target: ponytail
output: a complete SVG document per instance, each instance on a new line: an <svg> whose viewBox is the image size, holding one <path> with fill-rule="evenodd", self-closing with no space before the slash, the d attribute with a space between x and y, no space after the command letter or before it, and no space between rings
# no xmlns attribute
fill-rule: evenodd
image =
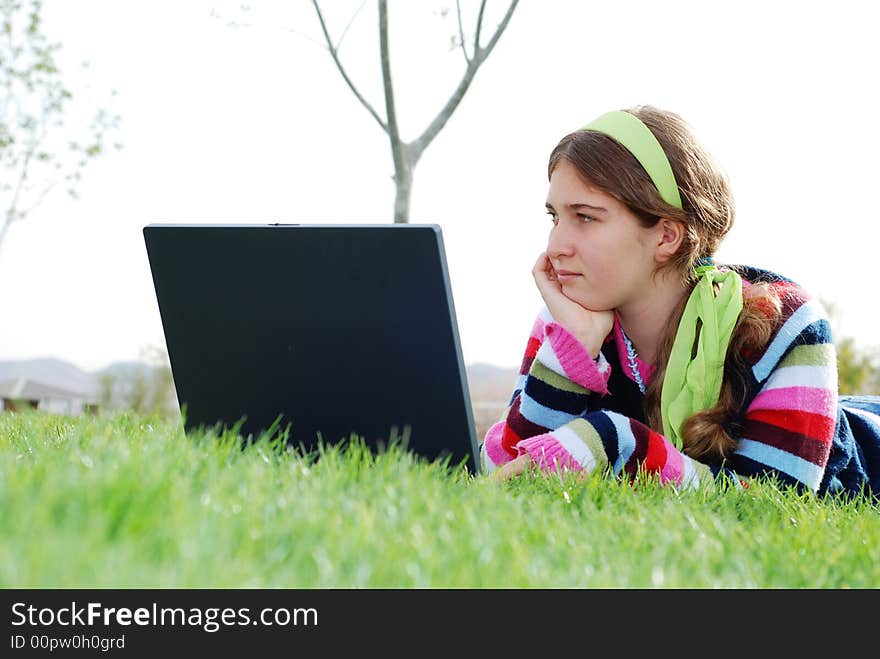
<svg viewBox="0 0 880 659"><path fill-rule="evenodd" d="M778 296L766 283L754 283L743 288L743 307L731 338L726 355L720 394L716 405L692 415L682 426L683 453L696 460L719 460L727 458L737 443L737 436L741 430L735 423L747 396L747 372L750 367L749 358L768 344L781 313L781 306ZM644 404L647 423L655 431L663 433L660 402L662 386L669 356L678 326L688 298L686 294L674 311L659 347L657 369L647 389Z"/></svg>

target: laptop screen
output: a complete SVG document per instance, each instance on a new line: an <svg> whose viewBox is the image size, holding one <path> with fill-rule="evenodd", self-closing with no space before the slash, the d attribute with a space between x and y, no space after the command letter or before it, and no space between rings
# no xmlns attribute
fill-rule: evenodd
<svg viewBox="0 0 880 659"><path fill-rule="evenodd" d="M427 224L318 225L149 224L143 231L177 395L188 432L197 428L238 425L242 437L255 436L274 425L288 431L288 442L311 450L320 442L337 443L356 435L375 448L401 439L411 451L430 460L448 457L453 465L464 462L472 473L478 468L478 448L440 226Z"/></svg>

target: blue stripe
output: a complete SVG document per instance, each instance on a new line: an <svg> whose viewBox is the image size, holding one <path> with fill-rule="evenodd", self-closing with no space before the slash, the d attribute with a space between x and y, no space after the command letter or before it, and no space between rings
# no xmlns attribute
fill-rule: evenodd
<svg viewBox="0 0 880 659"><path fill-rule="evenodd" d="M734 453L748 458L784 473L816 490L820 484L824 468L785 451L776 448L750 439L741 438Z"/></svg>
<svg viewBox="0 0 880 659"><path fill-rule="evenodd" d="M528 376L525 374L520 374L517 379L514 386L514 390L508 402L508 408L512 405L516 398L520 394L522 390L525 385Z"/></svg>
<svg viewBox="0 0 880 659"><path fill-rule="evenodd" d="M549 408L541 404L525 394L520 397L520 412L528 421L546 428L554 429L565 425L577 416Z"/></svg>
<svg viewBox="0 0 880 659"><path fill-rule="evenodd" d="M826 319L821 319L810 324L798 337L797 344L814 345L832 343L832 336L830 324Z"/></svg>
<svg viewBox="0 0 880 659"><path fill-rule="evenodd" d="M822 318L818 310L811 303L806 303L797 309L782 326L762 357L753 369L754 376L758 382L763 382L780 360L785 352L793 343L799 334L812 323Z"/></svg>
<svg viewBox="0 0 880 659"><path fill-rule="evenodd" d="M741 455L733 455L732 460L735 464L735 473L747 477L770 478L777 480L781 484L794 487L800 493L810 492L814 490L799 481L785 473L771 468L764 464Z"/></svg>
<svg viewBox="0 0 880 659"><path fill-rule="evenodd" d="M616 412L608 411L603 412L609 419L613 423L618 445L618 456L613 465L613 471L618 476L635 451L635 438L631 429L631 422L629 418ZM618 429L618 422L623 427Z"/></svg>
<svg viewBox="0 0 880 659"><path fill-rule="evenodd" d="M558 389L534 376L528 379L525 388L526 395L537 401L547 404L560 411L576 415L582 414L586 407L586 400L589 394L572 392Z"/></svg>
<svg viewBox="0 0 880 659"><path fill-rule="evenodd" d="M612 422L608 417L605 412L597 411L589 414L584 417L587 422L590 423L599 435L601 441L609 464L615 464L617 458L619 454L617 431Z"/></svg>
<svg viewBox="0 0 880 659"><path fill-rule="evenodd" d="M720 465L708 465L713 478L720 483L728 483L739 489L745 489L737 473L727 467Z"/></svg>

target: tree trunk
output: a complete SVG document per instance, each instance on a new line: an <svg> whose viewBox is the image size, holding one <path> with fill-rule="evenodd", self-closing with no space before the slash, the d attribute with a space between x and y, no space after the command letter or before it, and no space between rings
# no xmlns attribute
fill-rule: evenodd
<svg viewBox="0 0 880 659"><path fill-rule="evenodd" d="M395 177L394 223L409 223L410 204L413 176L413 168L407 164L403 172L398 172Z"/></svg>

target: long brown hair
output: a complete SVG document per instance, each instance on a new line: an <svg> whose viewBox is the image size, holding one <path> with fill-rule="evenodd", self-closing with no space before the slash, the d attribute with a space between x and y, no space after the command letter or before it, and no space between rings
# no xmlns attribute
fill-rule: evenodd
<svg viewBox="0 0 880 659"><path fill-rule="evenodd" d="M682 209L665 203L644 168L628 150L610 137L594 131L576 131L564 137L551 153L548 168L548 179L561 159L571 163L585 181L626 205L646 228L653 227L662 217L681 222L685 229L684 238L674 257L661 267L679 273L682 281L691 291L695 284L694 265L699 258L712 256L734 223L735 207L728 179L698 142L686 122L675 113L644 105L625 110L640 119L656 137L668 158L681 194ZM780 313L780 302L770 288L763 284L744 285L744 304L727 351L720 395L716 405L689 418L683 426L684 452L693 458L724 459L736 445L737 416L747 396L747 355L767 345ZM658 348L655 373L646 391L644 410L648 425L658 432L663 431L660 407L661 390L668 358L687 299L687 294L675 309Z"/></svg>

